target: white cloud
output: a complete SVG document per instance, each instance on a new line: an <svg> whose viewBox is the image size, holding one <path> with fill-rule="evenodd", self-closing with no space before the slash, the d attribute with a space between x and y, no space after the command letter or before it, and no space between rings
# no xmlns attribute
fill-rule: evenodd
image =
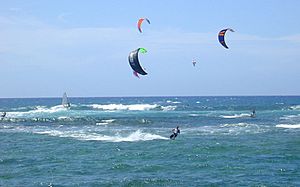
<svg viewBox="0 0 300 187"><path fill-rule="evenodd" d="M22 11L22 9L20 8L14 7L9 8L10 11L17 13Z"/></svg>

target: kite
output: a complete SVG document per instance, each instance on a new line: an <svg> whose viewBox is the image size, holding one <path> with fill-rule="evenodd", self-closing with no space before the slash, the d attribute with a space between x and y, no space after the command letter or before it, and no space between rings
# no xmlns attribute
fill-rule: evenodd
<svg viewBox="0 0 300 187"><path fill-rule="evenodd" d="M228 29L224 29L219 32L218 37L219 41L223 47L226 47L224 48L228 49L228 47L225 42L225 34L227 30L232 31L230 32L234 32L234 30L230 28L226 28Z"/></svg>
<svg viewBox="0 0 300 187"><path fill-rule="evenodd" d="M146 20L148 23L149 25L150 23L149 19L145 18L140 18L138 21L138 29L141 34L142 32L142 31L141 27L144 20Z"/></svg>
<svg viewBox="0 0 300 187"><path fill-rule="evenodd" d="M138 58L139 53L145 53L148 51L144 48L139 48L131 52L130 53L128 57L128 60L130 65L134 72L134 74L147 75L147 74L141 66Z"/></svg>

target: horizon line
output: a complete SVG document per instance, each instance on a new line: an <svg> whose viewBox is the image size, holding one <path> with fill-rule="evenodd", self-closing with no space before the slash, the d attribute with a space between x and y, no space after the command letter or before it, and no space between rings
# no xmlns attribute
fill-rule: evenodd
<svg viewBox="0 0 300 187"><path fill-rule="evenodd" d="M274 94L276 95L179 95L163 95L161 96L157 95L139 96L68 96L68 98L131 98L154 97L195 97L299 97L300 95L292 95L294 94L288 95L290 94L284 95L279 95ZM31 97L0 97L0 99L47 99L62 98L62 96L35 96Z"/></svg>

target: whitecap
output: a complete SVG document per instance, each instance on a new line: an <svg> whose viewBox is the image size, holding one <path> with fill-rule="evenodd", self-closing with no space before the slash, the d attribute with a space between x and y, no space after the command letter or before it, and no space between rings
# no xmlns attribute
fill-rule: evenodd
<svg viewBox="0 0 300 187"><path fill-rule="evenodd" d="M242 118L247 117L251 117L251 115L250 114L242 113L244 114L240 114L228 115L221 115L220 117L228 119Z"/></svg>
<svg viewBox="0 0 300 187"><path fill-rule="evenodd" d="M141 111L154 109L158 107L160 106L156 104L133 104L129 105L117 104L109 104L105 105L97 104L92 104L91 107L95 109L110 110L130 110Z"/></svg>
<svg viewBox="0 0 300 187"><path fill-rule="evenodd" d="M116 120L114 119L108 119L106 120L101 120L102 122L107 123L112 123Z"/></svg>
<svg viewBox="0 0 300 187"><path fill-rule="evenodd" d="M60 116L59 118L58 116L58 120L67 121L72 121L72 118L67 116Z"/></svg>
<svg viewBox="0 0 300 187"><path fill-rule="evenodd" d="M122 136L118 134L110 136L96 133L92 133L79 131L65 131L51 130L47 130L49 131L46 131L34 132L38 134L43 134L53 136L74 138L79 140L83 140L92 141L90 140L98 141L119 142L131 142L144 141L159 140L157 139L164 140L168 140L168 138L159 135L148 133L143 133L142 131L138 130L132 133L127 136Z"/></svg>
<svg viewBox="0 0 300 187"><path fill-rule="evenodd" d="M295 129L300 128L300 124L279 124L275 126L279 128L284 128Z"/></svg>
<svg viewBox="0 0 300 187"><path fill-rule="evenodd" d="M279 118L282 120L294 120L299 118L300 120L300 114L296 115L286 115L282 117Z"/></svg>
<svg viewBox="0 0 300 187"><path fill-rule="evenodd" d="M192 133L196 133L200 135L232 135L249 134L253 134L264 133L270 130L269 126L263 125L252 124L246 123L233 123L231 124L223 124L211 126L204 126L187 129L184 130L184 132L188 132L191 131Z"/></svg>
<svg viewBox="0 0 300 187"><path fill-rule="evenodd" d="M189 116L194 117L200 116L200 114L189 114Z"/></svg>
<svg viewBox="0 0 300 187"><path fill-rule="evenodd" d="M172 111L176 109L178 107L176 106L163 106L161 107L163 111Z"/></svg>
<svg viewBox="0 0 300 187"><path fill-rule="evenodd" d="M10 118L17 117L29 116L35 114L53 113L69 110L65 108L61 105L56 105L58 106L55 106L48 108L44 106L36 106L36 109L22 112L7 112L7 113L6 117Z"/></svg>
<svg viewBox="0 0 300 187"><path fill-rule="evenodd" d="M300 110L300 105L294 105L296 106L291 106L290 109L293 110Z"/></svg>
<svg viewBox="0 0 300 187"><path fill-rule="evenodd" d="M221 127L246 127L250 125L251 124L243 123L238 123L234 124L223 124L219 126Z"/></svg>
<svg viewBox="0 0 300 187"><path fill-rule="evenodd" d="M107 125L112 123L116 120L114 119L108 119L106 120L101 120L101 122L97 122L96 125Z"/></svg>
<svg viewBox="0 0 300 187"><path fill-rule="evenodd" d="M108 125L110 123L104 122L97 122L96 125Z"/></svg>

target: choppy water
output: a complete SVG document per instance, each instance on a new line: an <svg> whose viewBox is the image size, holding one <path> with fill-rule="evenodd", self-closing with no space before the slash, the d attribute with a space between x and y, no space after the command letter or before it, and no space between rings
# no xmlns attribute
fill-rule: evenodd
<svg viewBox="0 0 300 187"><path fill-rule="evenodd" d="M43 99L0 99L0 111L6 111L7 115L0 123L0 186L300 186L300 97L145 97L133 97L131 98L70 98L72 104L70 110L62 108L60 104L61 98ZM181 133L175 141L169 140L172 128L178 125L181 129ZM257 118L248 117L252 109L256 109Z"/></svg>

